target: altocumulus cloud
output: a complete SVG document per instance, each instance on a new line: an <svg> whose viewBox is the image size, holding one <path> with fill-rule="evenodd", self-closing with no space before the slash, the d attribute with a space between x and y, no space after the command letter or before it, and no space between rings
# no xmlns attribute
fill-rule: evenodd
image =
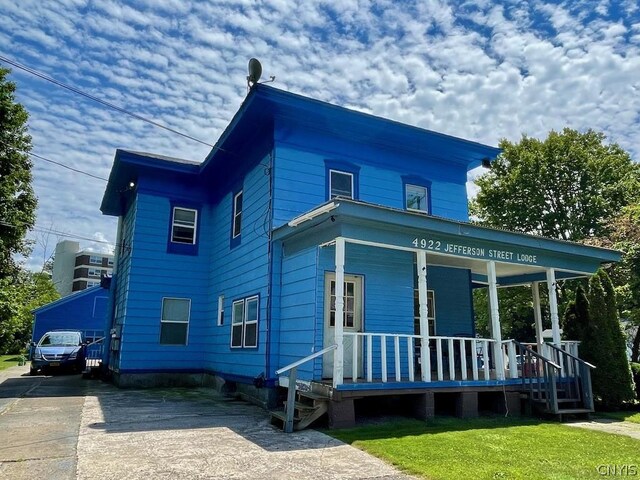
<svg viewBox="0 0 640 480"><path fill-rule="evenodd" d="M246 62L253 55L261 60L265 75L277 75L277 87L418 126L495 145L503 137L516 141L521 135L544 136L551 128L599 129L637 158L640 151L640 12L635 1L525 2L479 1L475 2L338 0L152 1L24 0L0 4L0 53L113 103L214 144L246 94ZM19 99L28 108L35 153L102 177L108 176L115 148L121 147L202 161L209 148L123 115L15 69L12 76L19 86ZM34 185L39 198L38 225L101 241L91 247L104 249L103 241L115 241L115 220L102 216L98 210L105 183L34 159ZM27 264L37 269L47 252L39 245Z"/></svg>

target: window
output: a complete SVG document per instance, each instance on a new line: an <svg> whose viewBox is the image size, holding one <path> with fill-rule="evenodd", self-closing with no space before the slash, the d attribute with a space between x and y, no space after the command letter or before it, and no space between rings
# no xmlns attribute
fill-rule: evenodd
<svg viewBox="0 0 640 480"><path fill-rule="evenodd" d="M351 173L330 169L329 174L329 184L330 198L333 198L337 196L341 196L350 198L354 198L354 175Z"/></svg>
<svg viewBox="0 0 640 480"><path fill-rule="evenodd" d="M406 184L405 189L405 206L406 210L428 213L428 192L426 187L417 185Z"/></svg>
<svg viewBox="0 0 640 480"><path fill-rule="evenodd" d="M234 301L232 309L231 334L231 348L250 348L257 347L259 299L258 295L243 299Z"/></svg>
<svg viewBox="0 0 640 480"><path fill-rule="evenodd" d="M89 258L89 263L91 264L98 265L102 265L102 257L100 256L91 255Z"/></svg>
<svg viewBox="0 0 640 480"><path fill-rule="evenodd" d="M108 266L111 267L114 265L114 261L113 258L109 258L108 261Z"/></svg>
<svg viewBox="0 0 640 480"><path fill-rule="evenodd" d="M233 196L233 207L232 230L232 238L235 239L241 235L242 204L243 198L243 192L242 190Z"/></svg>
<svg viewBox="0 0 640 480"><path fill-rule="evenodd" d="M160 344L175 345L187 345L187 340L188 327L189 321L191 300L184 298L163 298L162 303L161 325L160 340Z"/></svg>
<svg viewBox="0 0 640 480"><path fill-rule="evenodd" d="M325 189L326 201L338 196L349 198L358 200L359 194L359 174L360 166L344 161L325 159Z"/></svg>
<svg viewBox="0 0 640 480"><path fill-rule="evenodd" d="M434 337L435 333L435 295L433 290L427 290L427 304L428 310L427 315L428 321L429 335ZM414 334L420 334L420 313L419 292L417 286L414 289Z"/></svg>
<svg viewBox="0 0 640 480"><path fill-rule="evenodd" d="M173 207L173 213L171 242L192 245L196 243L196 232L197 210L178 207Z"/></svg>
<svg viewBox="0 0 640 480"><path fill-rule="evenodd" d="M87 284L87 288L94 287L100 285L100 282L92 281L88 281Z"/></svg>
<svg viewBox="0 0 640 480"><path fill-rule="evenodd" d="M98 268L89 268L88 271L88 276L93 277L102 277L102 275L106 275L108 273L107 270L103 270Z"/></svg>
<svg viewBox="0 0 640 480"><path fill-rule="evenodd" d="M430 181L420 177L411 175L403 176L402 175L404 199L404 208L409 211L430 214L431 212L431 183Z"/></svg>
<svg viewBox="0 0 640 480"><path fill-rule="evenodd" d="M221 327L224 323L224 296L220 295L218 299L218 310L217 325Z"/></svg>
<svg viewBox="0 0 640 480"><path fill-rule="evenodd" d="M356 306L356 282L354 281L345 280L343 290L344 301L343 312L343 327L347 328L351 328L355 326ZM336 284L335 280L331 280L330 285L330 301L329 324L331 327L335 327L335 305L336 299L335 290Z"/></svg>

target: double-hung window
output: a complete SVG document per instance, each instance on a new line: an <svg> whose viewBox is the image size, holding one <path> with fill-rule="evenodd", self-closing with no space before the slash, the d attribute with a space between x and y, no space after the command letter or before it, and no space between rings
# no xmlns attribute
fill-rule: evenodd
<svg viewBox="0 0 640 480"><path fill-rule="evenodd" d="M173 207L173 212L171 236L171 242L192 245L196 243L197 210L193 209L178 207Z"/></svg>
<svg viewBox="0 0 640 480"><path fill-rule="evenodd" d="M190 312L191 300L187 298L163 298L162 303L161 323L160 344L175 345L186 345L187 341Z"/></svg>
<svg viewBox="0 0 640 480"><path fill-rule="evenodd" d="M234 301L232 308L231 333L231 348L253 348L257 346L259 307L259 298L258 295Z"/></svg>

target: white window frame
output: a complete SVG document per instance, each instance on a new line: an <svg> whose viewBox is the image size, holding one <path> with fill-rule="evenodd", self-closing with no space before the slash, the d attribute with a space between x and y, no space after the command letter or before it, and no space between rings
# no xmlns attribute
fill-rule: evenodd
<svg viewBox="0 0 640 480"><path fill-rule="evenodd" d="M331 181L332 173L336 173L344 175L348 175L350 178L351 190L349 198L354 199L354 174L350 172L345 171L336 169L329 169L329 199L334 198L339 195L333 195L332 190L332 183ZM339 196L344 196L343 194Z"/></svg>
<svg viewBox="0 0 640 480"><path fill-rule="evenodd" d="M421 213L429 213L429 189L423 185L412 184L407 182L405 185L405 197L404 201L406 210L409 211ZM408 207L407 190L408 187L412 187L424 189L425 195L425 208L424 210L412 208Z"/></svg>
<svg viewBox="0 0 640 480"><path fill-rule="evenodd" d="M259 330L258 331L260 303L258 294L234 301L232 305L231 333L230 344L231 349L244 348L257 348L258 344ZM256 325L255 345L247 345L245 341L246 339L246 333L247 325ZM248 304L254 300L256 303L256 316L255 320L247 320L248 310ZM233 332L234 326L241 326L241 340L240 345L233 345ZM235 306L241 304L243 305L242 315L242 319L237 319L235 313L236 309Z"/></svg>
<svg viewBox="0 0 640 480"><path fill-rule="evenodd" d="M433 334L431 334L431 329L429 332L430 335L437 335L436 326L435 291L430 289L431 290L427 290L427 299L428 313L427 311L428 328L432 322L433 325ZM419 321L419 317L414 317L414 322ZM418 290L417 288L414 288L414 292Z"/></svg>
<svg viewBox="0 0 640 480"><path fill-rule="evenodd" d="M192 245L196 244L197 233L198 211L195 209L177 206L174 206L172 210L171 242L177 244ZM183 228L193 228L193 237L191 242L179 241L174 240L175 236L174 230L176 226ZM194 220L193 225L183 223L179 222L176 222L175 215L177 210L188 211L194 213Z"/></svg>
<svg viewBox="0 0 640 480"><path fill-rule="evenodd" d="M217 325L219 326L223 326L224 322L224 295L220 295L218 298Z"/></svg>
<svg viewBox="0 0 640 480"><path fill-rule="evenodd" d="M237 205L237 200L241 195L244 204L243 190L241 190L233 196L233 204L232 227L232 238L237 238L241 236L242 221L243 205L238 212ZM239 225L237 233L236 231L236 218L239 217Z"/></svg>
<svg viewBox="0 0 640 480"><path fill-rule="evenodd" d="M89 264L94 265L102 265L102 259L104 258L98 255L90 255L89 258Z"/></svg>
<svg viewBox="0 0 640 480"><path fill-rule="evenodd" d="M113 258L109 258L107 263L108 265L108 266L112 267L114 264L114 260Z"/></svg>
<svg viewBox="0 0 640 480"><path fill-rule="evenodd" d="M191 305L192 303L190 298L180 297L162 297L161 306L161 317L160 315L161 325L159 341L160 345L175 346L188 346L189 331L190 321ZM161 343L162 333L162 323L186 324L185 343L175 344ZM188 301L188 312L186 321L166 320L164 318L164 312L165 300L184 300Z"/></svg>

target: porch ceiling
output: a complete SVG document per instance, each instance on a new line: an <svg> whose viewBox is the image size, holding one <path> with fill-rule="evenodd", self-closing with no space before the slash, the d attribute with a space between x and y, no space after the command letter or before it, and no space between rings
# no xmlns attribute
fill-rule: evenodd
<svg viewBox="0 0 640 480"><path fill-rule="evenodd" d="M428 264L471 270L474 282L478 284L486 283L487 262L494 261L499 285L525 284L534 281L544 281L547 268L554 268L558 279L589 275L596 271L601 264L619 261L622 255L618 251L588 246L580 244L484 227L464 222L455 221L341 198L330 201L294 219L287 224L274 230L272 239L284 242L285 252L331 243L336 237L343 237L347 242L383 248L415 252L426 250Z"/></svg>

